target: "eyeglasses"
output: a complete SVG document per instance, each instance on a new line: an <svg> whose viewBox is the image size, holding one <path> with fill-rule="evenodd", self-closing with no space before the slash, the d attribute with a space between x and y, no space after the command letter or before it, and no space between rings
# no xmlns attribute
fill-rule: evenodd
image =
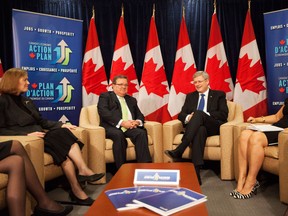
<svg viewBox="0 0 288 216"><path fill-rule="evenodd" d="M205 78L204 80L194 81L191 82L195 85L196 84L200 84L204 82L205 81L207 80Z"/></svg>
<svg viewBox="0 0 288 216"><path fill-rule="evenodd" d="M121 87L128 87L128 84L113 84Z"/></svg>

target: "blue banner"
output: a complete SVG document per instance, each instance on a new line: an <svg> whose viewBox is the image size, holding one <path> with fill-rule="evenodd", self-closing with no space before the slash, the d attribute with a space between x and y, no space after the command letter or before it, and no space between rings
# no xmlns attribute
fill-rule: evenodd
<svg viewBox="0 0 288 216"><path fill-rule="evenodd" d="M282 10L266 13L264 14L265 34L266 58L267 78L268 100L268 113L272 114L276 113L284 102L284 101L288 96L288 9L284 9L286 10Z"/></svg>
<svg viewBox="0 0 288 216"><path fill-rule="evenodd" d="M82 62L82 21L78 20L24 11L13 9L13 45L14 67L21 68L28 71L30 85L28 90L26 96L32 99L38 107L43 117L52 120L67 122L78 125L79 119L79 115L82 104L81 70Z"/></svg>

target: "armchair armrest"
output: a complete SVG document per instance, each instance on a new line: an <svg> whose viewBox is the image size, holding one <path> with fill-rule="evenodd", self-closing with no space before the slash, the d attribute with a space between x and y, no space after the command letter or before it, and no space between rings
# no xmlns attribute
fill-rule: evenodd
<svg viewBox="0 0 288 216"><path fill-rule="evenodd" d="M83 158L86 163L88 163L88 133L85 129L81 127L78 127L70 131L84 144L84 148L83 146L82 151Z"/></svg>
<svg viewBox="0 0 288 216"><path fill-rule="evenodd" d="M154 161L152 162L156 163L163 162L163 154L162 135L162 124L158 122L154 121L147 121L144 123L144 127L146 128L148 135L150 135L152 139L154 151L154 153L153 157Z"/></svg>
<svg viewBox="0 0 288 216"><path fill-rule="evenodd" d="M173 141L176 135L179 134L183 131L183 126L181 122L182 121L176 120L171 120L173 121L169 121L163 124L163 151L168 150L172 150ZM168 162L169 160L169 159L165 154L164 156L164 162Z"/></svg>
<svg viewBox="0 0 288 216"><path fill-rule="evenodd" d="M235 175L234 172L234 151L233 153L234 147L234 138L233 134L234 126L242 122L241 118L237 119L235 119L231 121L225 123L220 126L220 137L219 135L221 150L221 164L220 162L221 168L221 179L224 180L228 180L233 179Z"/></svg>
<svg viewBox="0 0 288 216"><path fill-rule="evenodd" d="M284 131L280 132L278 138L279 158L279 182L280 200L281 202L288 203L288 184L287 186L288 178L288 174L287 170L288 164L288 129L287 127Z"/></svg>
<svg viewBox="0 0 288 216"><path fill-rule="evenodd" d="M93 172L98 173L106 172L105 151L106 144L105 137L105 130L103 127L99 126L93 125L87 122L85 123L84 124L82 120L80 127L86 130L88 134L87 147L88 154L87 155L88 158L87 163L89 167ZM106 177L104 177L98 181L96 182L99 183L105 183L106 181Z"/></svg>

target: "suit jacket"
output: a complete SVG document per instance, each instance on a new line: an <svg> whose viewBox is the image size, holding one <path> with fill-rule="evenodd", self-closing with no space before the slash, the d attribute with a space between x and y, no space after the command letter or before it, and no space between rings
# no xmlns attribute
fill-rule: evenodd
<svg viewBox="0 0 288 216"><path fill-rule="evenodd" d="M31 99L21 96L21 103L28 109L31 114L28 113L18 106L9 94L2 94L0 97L0 135L26 135L33 132L38 131L42 131L45 129L52 130L50 129L60 128L63 123L55 121L50 121L42 118L37 108L34 104Z"/></svg>
<svg viewBox="0 0 288 216"><path fill-rule="evenodd" d="M112 91L102 93L99 98L99 100L98 105L97 105L100 118L100 126L102 126L107 129L107 128L112 127L116 127L116 126L122 118L122 115L121 106L116 94ZM133 121L137 119L140 120L144 123L144 116L141 112L137 104L137 100L133 97L129 95L125 95L125 100L128 107L131 113Z"/></svg>
<svg viewBox="0 0 288 216"><path fill-rule="evenodd" d="M220 124L227 122L228 114L228 109L225 92L214 90L209 89L208 99L207 104L207 112L209 112L211 117L212 117L217 120ZM178 116L178 118L182 123L184 126L185 119L189 113L190 114L198 109L197 108L199 96L199 92L195 91L194 92L187 94L184 104L181 111Z"/></svg>

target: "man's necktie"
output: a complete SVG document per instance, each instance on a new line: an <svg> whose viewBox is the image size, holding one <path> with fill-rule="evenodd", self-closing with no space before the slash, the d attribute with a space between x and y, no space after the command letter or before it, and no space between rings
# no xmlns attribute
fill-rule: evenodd
<svg viewBox="0 0 288 216"><path fill-rule="evenodd" d="M201 98L198 106L198 110L199 110L203 111L204 109L205 101L205 97L204 99L205 95L206 94L201 94Z"/></svg>
<svg viewBox="0 0 288 216"><path fill-rule="evenodd" d="M122 117L123 121L127 121L128 119L128 112L124 97L119 97L120 99L121 109L122 113ZM122 128L121 126L121 129L124 133L127 129L123 127Z"/></svg>

